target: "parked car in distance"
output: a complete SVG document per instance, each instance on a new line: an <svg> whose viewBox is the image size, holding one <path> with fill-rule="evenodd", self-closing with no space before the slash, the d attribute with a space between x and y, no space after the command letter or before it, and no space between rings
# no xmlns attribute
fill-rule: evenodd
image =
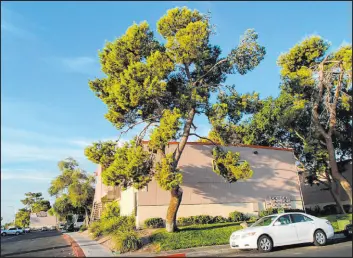
<svg viewBox="0 0 353 258"><path fill-rule="evenodd" d="M24 229L25 234L26 233L30 233L31 231L32 230L28 227Z"/></svg>
<svg viewBox="0 0 353 258"><path fill-rule="evenodd" d="M279 214L274 214L261 218L249 227L232 233L230 237L230 247L233 249L257 249L261 252L268 252L272 251L273 247L304 243L313 243L317 246L322 246L326 244L328 239L332 238L334 235L334 230L331 224L328 220L319 218L303 213L283 213Z"/></svg>
<svg viewBox="0 0 353 258"><path fill-rule="evenodd" d="M52 226L51 225L50 230L56 230L56 226Z"/></svg>
<svg viewBox="0 0 353 258"><path fill-rule="evenodd" d="M41 229L41 231L47 231L49 229L45 226L44 225Z"/></svg>
<svg viewBox="0 0 353 258"><path fill-rule="evenodd" d="M22 228L10 227L10 228L2 230L1 229L1 234L2 236L11 235L18 235L23 233L23 229Z"/></svg>

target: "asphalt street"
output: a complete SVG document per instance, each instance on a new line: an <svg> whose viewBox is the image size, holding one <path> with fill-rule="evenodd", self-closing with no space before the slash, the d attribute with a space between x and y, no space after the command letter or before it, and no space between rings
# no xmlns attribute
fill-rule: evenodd
<svg viewBox="0 0 353 258"><path fill-rule="evenodd" d="M33 232L22 235L16 236L1 236L1 257L74 257L73 251L70 244L65 240L60 232L56 231L46 231L42 232Z"/></svg>

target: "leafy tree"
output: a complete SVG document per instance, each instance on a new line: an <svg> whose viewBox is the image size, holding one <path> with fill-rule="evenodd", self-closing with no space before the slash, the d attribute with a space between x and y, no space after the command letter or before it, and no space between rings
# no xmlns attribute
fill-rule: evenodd
<svg viewBox="0 0 353 258"><path fill-rule="evenodd" d="M124 35L112 42L108 42L99 55L103 71L107 77L90 81L89 86L99 99L107 105L108 112L105 116L122 134L140 124L144 124L143 130L130 142L118 149L117 142L98 142L86 149L85 154L91 161L101 164L103 169L102 177L105 184L121 186L123 189L132 186L140 189L149 183L154 174L161 188L170 191L171 197L166 219L166 230L171 232L176 230L176 215L182 199L182 192L181 188L182 176L178 168L178 163L190 135L201 137L191 131L195 129L194 120L196 115L205 114L212 121L218 108L236 110L242 106L233 105L232 100L239 98L249 102L257 97L249 94L243 96L237 95L233 87L226 87L224 83L228 75L238 73L243 75L255 68L265 56L265 48L257 44L258 34L253 30L247 30L237 46L227 55L223 57L219 46L215 46L210 43L210 38L213 32L209 17L197 11L185 7L170 9L157 23L157 30L165 40L165 44L158 42L146 21L128 28ZM142 147L141 141L151 126L155 127L150 134L149 150ZM179 139L178 145L172 153L166 154L166 147L169 141ZM225 165L226 170L220 174L228 179L235 170ZM218 93L218 103L211 104L211 97ZM252 174L246 171L247 176Z"/></svg>
<svg viewBox="0 0 353 258"><path fill-rule="evenodd" d="M29 193L25 193L26 198L23 200L20 201L32 212L36 213L42 211L46 211L50 209L51 207L50 203L48 200L44 200L44 199L41 192L36 193L28 192Z"/></svg>
<svg viewBox="0 0 353 258"><path fill-rule="evenodd" d="M13 226L13 222L9 222L4 224L4 228L7 229L12 226Z"/></svg>
<svg viewBox="0 0 353 258"><path fill-rule="evenodd" d="M281 75L283 83L283 89L294 96L293 108L301 112L306 111L310 113L311 121L310 130L315 138L322 142L327 150L330 170L334 179L338 181L347 194L352 204L352 189L350 184L347 180L339 171L337 163L339 157L344 159L351 156L351 145L344 144L340 146L342 142L342 136L347 136L347 133L351 132L352 126L350 107L352 103L352 98L349 94L352 89L352 45L341 46L337 51L328 53L329 44L319 36L313 36L301 42L279 57L278 63L281 68ZM344 113L344 117L339 115Z"/></svg>
<svg viewBox="0 0 353 258"><path fill-rule="evenodd" d="M22 208L16 213L15 220L16 226L24 228L29 226L30 222L30 210L26 209L27 208Z"/></svg>
<svg viewBox="0 0 353 258"><path fill-rule="evenodd" d="M332 168L333 161L330 157L329 150L333 146L336 157L334 163L338 160L343 160L352 156L350 135L352 128L351 115L348 108L351 104L352 89L351 84L351 72L349 64L351 50L351 46L344 46L333 53L327 54L328 45L321 37L313 36L305 40L294 47L287 53L282 55L279 59L279 64L282 68L281 72L282 80L280 95L276 98L270 97L264 100L258 101L258 105L255 109L255 114L249 119L237 124L228 122L228 126L234 130L223 132L214 127L210 134L214 141L230 140L231 143L255 144L279 147L289 147L294 149L294 153L299 167L305 174L309 184L324 184L332 195L341 211L344 212L341 202L332 189L335 179L347 186L342 175L337 175ZM324 69L322 77L316 76L318 63ZM318 98L322 82L326 87L319 102ZM315 117L316 111L320 113L319 124ZM330 124L331 118L335 120L335 125ZM339 86L340 75L343 87ZM327 131L326 135L322 134L322 129ZM330 180L333 175L334 181ZM331 100L336 98L336 102Z"/></svg>
<svg viewBox="0 0 353 258"><path fill-rule="evenodd" d="M36 203L42 200L43 200L42 193L38 192L38 193L27 192L29 193L25 193L26 198L20 201L29 209L32 210L32 206Z"/></svg>
<svg viewBox="0 0 353 258"><path fill-rule="evenodd" d="M94 181L94 177L89 175L83 170L79 166L76 160L71 158L66 159L61 161L57 164L61 173L61 174L52 181L50 187L48 191L51 196L61 196L57 198L51 211L52 214L56 214L62 218L67 216L70 212L79 212L83 209L86 216L86 224L88 225L89 218L88 214L93 201L94 193L93 183Z"/></svg>
<svg viewBox="0 0 353 258"><path fill-rule="evenodd" d="M57 198L56 197L55 203L54 203L52 208L48 211L50 215L54 215L58 217L60 221L65 220L66 220L69 214L73 214L78 213L77 210L72 204L68 196L69 195L63 194L62 195Z"/></svg>
<svg viewBox="0 0 353 258"><path fill-rule="evenodd" d="M50 202L47 200L41 200L37 202L32 205L32 212L36 213L42 211L48 211L51 207Z"/></svg>

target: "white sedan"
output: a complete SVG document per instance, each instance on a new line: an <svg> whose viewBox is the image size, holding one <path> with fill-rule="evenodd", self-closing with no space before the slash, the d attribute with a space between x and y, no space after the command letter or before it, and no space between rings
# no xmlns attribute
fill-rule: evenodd
<svg viewBox="0 0 353 258"><path fill-rule="evenodd" d="M334 230L331 224L328 220L319 218L303 213L282 213L268 216L262 218L249 227L238 231L233 232L230 238L230 247L233 249L257 249L261 252L270 252L274 247L288 245L303 243L313 243L318 246L322 246L326 244L327 240L334 236Z"/></svg>

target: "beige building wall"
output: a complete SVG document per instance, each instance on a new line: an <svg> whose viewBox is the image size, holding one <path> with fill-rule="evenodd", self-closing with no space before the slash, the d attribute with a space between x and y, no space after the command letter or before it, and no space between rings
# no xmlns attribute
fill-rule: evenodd
<svg viewBox="0 0 353 258"><path fill-rule="evenodd" d="M254 172L253 178L246 181L239 181L231 184L226 182L222 177L214 173L212 169L212 150L214 146L208 144L192 143L188 143L185 148L181 158L179 162L179 166L183 174L183 199L178 213L178 217L183 217L202 214L215 216L218 215L226 217L231 212L236 210L242 212L252 214L265 208L265 200L270 196L280 195L290 197L293 208L302 209L302 203L298 178L292 151L282 149L268 148L264 148L252 146L246 147L237 147L231 146L226 148L233 151L240 152L240 158L249 162ZM142 225L143 221L148 218L155 217L160 217L165 218L170 198L170 193L161 189L153 179L146 189L138 191L137 204L137 212L138 224ZM170 144L167 151L168 152L175 150L176 144ZM253 153L257 150L257 154Z"/></svg>
<svg viewBox="0 0 353 258"><path fill-rule="evenodd" d="M104 185L102 182L102 169L101 165L98 165L96 172L95 171L96 177L95 192L94 199L94 203L100 203L103 196L107 195L108 191L108 186Z"/></svg>
<svg viewBox="0 0 353 258"><path fill-rule="evenodd" d="M31 213L30 216L30 228L37 229L44 227L49 227L56 226L57 220L55 216L51 216L46 212L42 212L38 213Z"/></svg>
<svg viewBox="0 0 353 258"><path fill-rule="evenodd" d="M119 201L120 207L120 214L126 216L133 214L135 207L135 194L136 190L133 188L131 187L126 190L121 192L121 196Z"/></svg>

